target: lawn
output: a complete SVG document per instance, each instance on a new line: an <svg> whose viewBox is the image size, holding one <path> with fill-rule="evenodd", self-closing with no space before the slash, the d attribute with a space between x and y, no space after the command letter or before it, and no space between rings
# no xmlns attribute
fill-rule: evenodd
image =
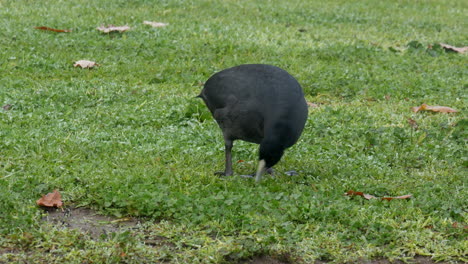
<svg viewBox="0 0 468 264"><path fill-rule="evenodd" d="M438 42L461 47L468 45L468 2L460 1L318 1L234 1L192 1L108 0L52 1L0 0L0 259L1 263L240 263L264 257L280 263L355 262L382 260L410 262L419 257L435 262L468 262L467 147L467 99L468 81L467 54L443 51ZM310 108L306 127L299 142L288 150L277 165L275 177L266 176L260 184L238 175L255 172L257 164L257 145L236 141L233 151L235 177L220 177L213 174L224 167L224 146L220 130L201 100L196 98L206 80L217 71L243 63L266 63L284 68L301 83L308 101L318 106ZM62 194L65 212L74 208L88 208L112 218L114 223L139 220L139 224L94 236L55 222L42 221L48 213L36 205L36 200L55 189ZM412 112L410 108L423 104L453 107L459 113ZM410 199L383 200L344 196L350 189L379 197L413 195ZM95 29L108 24L132 27L127 32L104 34ZM74 62L83 59L94 61L100 65L90 70L73 67ZM38 30L39 26L72 30L66 33ZM153 28L142 21L168 22L166 27ZM289 170L295 170L299 175L287 176Z"/></svg>

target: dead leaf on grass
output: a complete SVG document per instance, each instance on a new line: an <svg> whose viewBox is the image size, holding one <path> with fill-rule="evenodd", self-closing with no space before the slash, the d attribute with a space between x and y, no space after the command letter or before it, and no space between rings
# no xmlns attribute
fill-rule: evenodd
<svg viewBox="0 0 468 264"><path fill-rule="evenodd" d="M408 120L409 125L415 130L418 130L418 125L416 121L410 118Z"/></svg>
<svg viewBox="0 0 468 264"><path fill-rule="evenodd" d="M62 207L63 203L61 199L61 195L58 190L54 190L53 192L43 196L38 200L36 201L37 205L47 207L58 207L58 208Z"/></svg>
<svg viewBox="0 0 468 264"><path fill-rule="evenodd" d="M130 27L128 26L117 26L111 25L103 26L103 25L101 26L97 28L95 28L103 33L119 32L120 33L124 32L130 29Z"/></svg>
<svg viewBox="0 0 468 264"><path fill-rule="evenodd" d="M459 224L458 222L454 222L453 224L452 222L452 227L455 228L457 228L468 229L468 225Z"/></svg>
<svg viewBox="0 0 468 264"><path fill-rule="evenodd" d="M432 106L425 104L420 105L422 106L417 107L413 107L411 108L413 112L424 111L430 111L444 113L454 113L458 112L458 111L449 107L441 106Z"/></svg>
<svg viewBox="0 0 468 264"><path fill-rule="evenodd" d="M80 61L76 61L73 66L75 67L88 68L92 68L96 66L98 66L100 65L95 62L87 60L78 60Z"/></svg>
<svg viewBox="0 0 468 264"><path fill-rule="evenodd" d="M364 192L360 192L351 190L347 192L343 195L350 196L361 196L368 200L375 199L385 200L390 201L394 199L408 199L412 197L412 195L405 195L394 197L382 197L380 198L373 195L362 193Z"/></svg>
<svg viewBox="0 0 468 264"><path fill-rule="evenodd" d="M307 101L307 104L309 108L318 108L319 106L320 105L310 102Z"/></svg>
<svg viewBox="0 0 468 264"><path fill-rule="evenodd" d="M35 27L33 28L46 31L50 31L60 33L64 33L71 32L71 30L65 29L61 30L63 29L56 29L48 27L42 26L40 27Z"/></svg>
<svg viewBox="0 0 468 264"><path fill-rule="evenodd" d="M408 194L409 195L405 195L393 197L383 197L380 199L384 200L391 201L389 200L398 199L408 199L412 197L412 195Z"/></svg>
<svg viewBox="0 0 468 264"><path fill-rule="evenodd" d="M7 111L11 110L12 106L11 104L7 104L2 107L5 111Z"/></svg>
<svg viewBox="0 0 468 264"><path fill-rule="evenodd" d="M149 25L156 28L168 26L169 25L168 23L156 22L148 21L144 21L143 24L148 25Z"/></svg>
<svg viewBox="0 0 468 264"><path fill-rule="evenodd" d="M461 53L462 54L468 51L468 46L462 47L457 47L450 45L442 43L440 43L440 46L446 50L448 51L452 51L457 53Z"/></svg>

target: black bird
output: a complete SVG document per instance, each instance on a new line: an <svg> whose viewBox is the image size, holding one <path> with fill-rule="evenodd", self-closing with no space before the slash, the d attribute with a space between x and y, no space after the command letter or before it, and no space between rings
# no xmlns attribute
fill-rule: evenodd
<svg viewBox="0 0 468 264"><path fill-rule="evenodd" d="M260 144L259 155L259 164L256 176L256 182L260 181L263 173L277 163L281 158L285 150L297 142L304 128L308 113L307 104L301 87L297 80L284 70L275 66L259 64L246 64L226 69L219 72L210 77L205 84L203 89L198 97L201 97L222 130L225 143L225 170L222 174L229 176L233 174L231 152L233 141L238 139L254 143Z"/></svg>

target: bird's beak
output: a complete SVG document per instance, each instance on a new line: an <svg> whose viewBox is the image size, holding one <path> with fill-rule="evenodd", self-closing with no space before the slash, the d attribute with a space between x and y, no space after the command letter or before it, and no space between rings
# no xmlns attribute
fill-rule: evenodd
<svg viewBox="0 0 468 264"><path fill-rule="evenodd" d="M265 159L264 161L263 159L259 161L259 163L255 179L257 181L255 182L260 182L262 178L263 173L266 171L265 163Z"/></svg>

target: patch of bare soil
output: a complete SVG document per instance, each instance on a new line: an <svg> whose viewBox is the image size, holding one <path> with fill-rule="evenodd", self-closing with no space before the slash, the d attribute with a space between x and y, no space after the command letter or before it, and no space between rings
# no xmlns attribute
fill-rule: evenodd
<svg viewBox="0 0 468 264"><path fill-rule="evenodd" d="M257 256L250 260L242 262L239 263L244 264L289 264L292 262L284 262L280 260L274 258L270 256Z"/></svg>
<svg viewBox="0 0 468 264"><path fill-rule="evenodd" d="M392 262L388 260L384 259L380 259L368 261L359 262L361 263L366 264L404 264L408 263L419 264L440 264L459 263L457 262L437 262L433 260L429 257L423 256L417 256L412 260L411 260L408 262L398 261L394 261Z"/></svg>
<svg viewBox="0 0 468 264"><path fill-rule="evenodd" d="M70 208L66 209L47 209L47 215L41 220L54 224L78 230L89 235L92 239L97 239L101 236L115 232L121 232L130 229L138 229L139 220L134 218L115 218L98 214L96 211L85 208ZM251 259L237 262L241 264L291 264L295 262L286 257L257 256ZM145 236L145 244L155 247L165 246L174 247L175 245L168 241L167 238L159 236ZM436 262L429 257L417 256L409 263L420 264L438 264L457 263L455 262ZM392 262L385 259L377 259L375 260L366 260L358 261L355 263L368 264L403 264L406 262L400 261L396 261ZM316 261L315 264L324 264L329 263L326 261ZM0 253L7 253L0 250Z"/></svg>
<svg viewBox="0 0 468 264"><path fill-rule="evenodd" d="M458 262L437 262L433 260L429 257L421 256L416 256L414 259L408 262L398 261L390 261L386 259L367 260L357 261L353 263L366 264L406 264L410 263L417 264L439 264L460 263ZM269 256L258 256L246 261L240 262L242 264L292 264L295 262L279 260ZM330 262L324 261L317 261L313 264L325 264Z"/></svg>
<svg viewBox="0 0 468 264"><path fill-rule="evenodd" d="M139 222L137 219L131 218L124 218L120 219L107 216L100 215L96 212L90 209L84 208L78 208L56 209L46 209L47 215L42 220L53 224L63 226L69 228L78 230L89 235L94 239L98 239L102 235L109 234L115 232L120 232L126 229L130 229L135 228Z"/></svg>

